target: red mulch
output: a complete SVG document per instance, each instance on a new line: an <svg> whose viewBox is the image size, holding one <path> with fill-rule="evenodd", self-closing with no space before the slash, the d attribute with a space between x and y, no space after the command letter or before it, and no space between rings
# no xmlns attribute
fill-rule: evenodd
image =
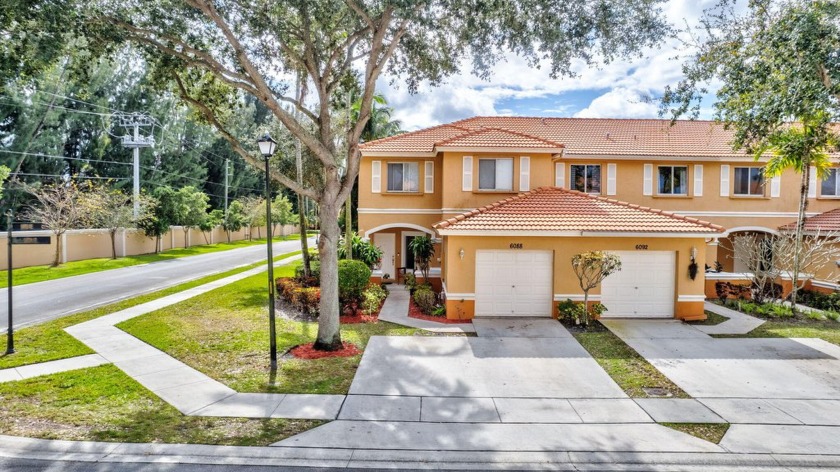
<svg viewBox="0 0 840 472"><path fill-rule="evenodd" d="M340 315L340 324L345 324L378 323L378 316L381 309L384 304L384 299L375 313L369 315L365 315L359 310L356 314L352 315Z"/></svg>
<svg viewBox="0 0 840 472"><path fill-rule="evenodd" d="M454 324L471 323L471 320L463 320L449 319L444 316L433 316L425 315L415 303L412 297L409 304L409 311L408 316L412 318L435 322L443 324Z"/></svg>
<svg viewBox="0 0 840 472"><path fill-rule="evenodd" d="M335 357L351 357L359 354L362 352L354 344L347 342L343 342L343 348L335 351L327 351L315 350L312 343L305 344L294 347L288 352L293 356L302 359L317 359Z"/></svg>

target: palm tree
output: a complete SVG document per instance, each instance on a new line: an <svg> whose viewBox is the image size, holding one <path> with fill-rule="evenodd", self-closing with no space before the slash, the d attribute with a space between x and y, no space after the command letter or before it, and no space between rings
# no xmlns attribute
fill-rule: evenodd
<svg viewBox="0 0 840 472"><path fill-rule="evenodd" d="M801 247L807 208L811 167L815 169L818 179L826 179L831 165L828 150L836 147L838 139L829 127L830 120L827 114L821 113L814 116L805 118L798 124L781 128L767 138L767 144L756 151L754 156L756 160L766 153L772 154L764 169L764 173L767 179L781 175L786 169L792 169L801 175L800 197L795 235L795 251L792 272L792 291L790 297L793 311L796 307L799 274L802 263L800 259Z"/></svg>

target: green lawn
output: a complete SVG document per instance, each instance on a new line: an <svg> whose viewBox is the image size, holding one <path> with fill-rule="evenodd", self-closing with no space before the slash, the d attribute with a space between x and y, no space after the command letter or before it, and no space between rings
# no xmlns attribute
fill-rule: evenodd
<svg viewBox="0 0 840 472"><path fill-rule="evenodd" d="M98 367L65 372L16 382L0 383L0 414L4 419L0 424L0 434L53 439L134 442L193 443L250 446L265 446L324 423L319 421L275 419L206 418L185 416L150 392L114 366L107 365Z"/></svg>
<svg viewBox="0 0 840 472"><path fill-rule="evenodd" d="M825 321L821 321L806 319L786 319L768 321L746 335L716 335L713 337L729 337L740 338L744 337L759 338L775 337L798 338L819 338L836 345L840 345L840 323L831 320Z"/></svg>
<svg viewBox="0 0 840 472"><path fill-rule="evenodd" d="M610 376L630 397L639 398L645 398L649 396L642 388L661 388L675 398L689 398L688 394L683 391L613 333L606 329L602 331L581 332L573 333L575 338Z"/></svg>
<svg viewBox="0 0 840 472"><path fill-rule="evenodd" d="M314 360L303 360L281 357L275 385L268 385L269 346L266 294L266 281L264 275L246 279L152 313L121 323L118 327L240 392L282 392L332 394L346 394L359 364L360 356ZM372 335L422 335L431 333L383 322L372 324L341 325L342 339L364 348ZM277 316L278 352L282 354L296 345L314 341L317 333L317 323L291 321ZM286 266L275 272L276 277L291 276L295 267Z"/></svg>
<svg viewBox="0 0 840 472"><path fill-rule="evenodd" d="M117 259L105 258L68 262L57 267L47 266L35 266L17 269L13 269L13 285L16 286L113 269L190 256L217 252L261 244L266 244L266 239L262 238L251 241L245 240L228 243L226 242L209 245L195 245L188 248L176 248L156 254L148 254L122 257ZM5 287L8 283L7 271L3 270L0 274L0 287ZM282 241L300 239L298 234L275 238L276 241Z"/></svg>
<svg viewBox="0 0 840 472"><path fill-rule="evenodd" d="M729 318L708 310L705 310L705 313L708 319L701 321L687 321L688 324L695 325L705 325L709 326L713 325L717 325L726 321L730 319Z"/></svg>
<svg viewBox="0 0 840 472"><path fill-rule="evenodd" d="M263 264L260 262L247 267L238 268L227 272L212 275L155 292L124 300L119 302L18 330L15 334L15 345L17 352L11 355L0 355L0 369L8 368L94 353L89 348L65 332L64 328L92 319L207 283ZM276 256L275 260L300 254L300 250ZM0 339L0 346L6 346L6 334L1 334Z"/></svg>

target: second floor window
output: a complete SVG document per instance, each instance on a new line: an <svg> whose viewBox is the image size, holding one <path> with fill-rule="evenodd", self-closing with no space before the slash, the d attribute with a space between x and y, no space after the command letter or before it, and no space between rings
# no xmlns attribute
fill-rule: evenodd
<svg viewBox="0 0 840 472"><path fill-rule="evenodd" d="M588 193L593 193L597 194L601 192L601 165L570 165L570 177L571 187L575 190Z"/></svg>
<svg viewBox="0 0 840 472"><path fill-rule="evenodd" d="M822 181L821 188L821 196L834 197L840 196L840 178L838 178L838 168L831 168L828 172L828 177Z"/></svg>
<svg viewBox="0 0 840 472"><path fill-rule="evenodd" d="M513 190L513 158L503 158L501 159L479 159L479 190Z"/></svg>
<svg viewBox="0 0 840 472"><path fill-rule="evenodd" d="M687 185L688 177L687 166L659 166L659 176L658 193L664 195L687 195L688 191Z"/></svg>
<svg viewBox="0 0 840 472"><path fill-rule="evenodd" d="M419 192L419 166L417 162L412 163L389 163L387 167L388 176L387 177L387 190L390 192Z"/></svg>
<svg viewBox="0 0 840 472"><path fill-rule="evenodd" d="M756 167L736 167L734 170L734 194L748 196L760 196L764 195L764 178L762 168Z"/></svg>

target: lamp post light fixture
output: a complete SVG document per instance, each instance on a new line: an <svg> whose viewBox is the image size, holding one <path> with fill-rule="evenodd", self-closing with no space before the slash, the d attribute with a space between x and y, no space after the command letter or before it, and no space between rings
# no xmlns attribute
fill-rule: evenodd
<svg viewBox="0 0 840 472"><path fill-rule="evenodd" d="M270 341L270 367L272 372L276 371L277 367L277 355L275 317L275 286L273 270L273 253L272 246L273 240L272 233L271 210L269 165L270 159L275 151L277 144L267 133L257 141L261 153L264 158L265 166L265 189L266 211L267 235L267 259L268 265L269 319Z"/></svg>

